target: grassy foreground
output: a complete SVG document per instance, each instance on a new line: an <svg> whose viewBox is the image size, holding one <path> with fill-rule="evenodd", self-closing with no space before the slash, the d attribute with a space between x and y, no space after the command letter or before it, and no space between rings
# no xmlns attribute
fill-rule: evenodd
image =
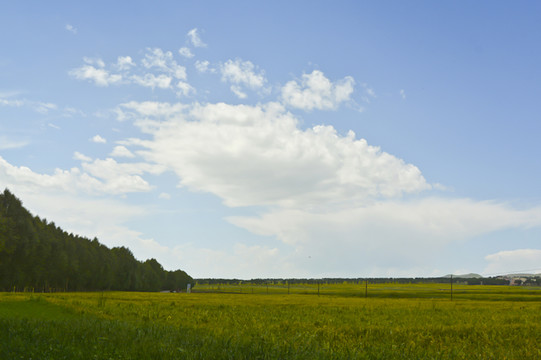
<svg viewBox="0 0 541 360"><path fill-rule="evenodd" d="M407 297L396 297L397 290L406 293L406 288L382 287L378 296L365 298L362 291L348 292L346 285L334 285L333 290L318 296L312 293L294 294L265 292L172 294L112 292L100 293L62 293L50 294L0 293L0 359L537 359L541 358L541 290L490 286L469 287L461 295L459 287L453 301L441 295L441 285L426 285L423 289L411 287ZM429 296L431 286L434 297Z"/></svg>

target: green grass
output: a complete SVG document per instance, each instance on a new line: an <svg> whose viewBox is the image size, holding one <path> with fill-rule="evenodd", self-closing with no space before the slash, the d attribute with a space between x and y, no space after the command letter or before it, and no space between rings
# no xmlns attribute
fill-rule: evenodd
<svg viewBox="0 0 541 360"><path fill-rule="evenodd" d="M538 289L481 286L458 288L454 301L440 296L442 284L399 286L392 284L374 286L366 299L357 286L342 284L320 288L320 297L312 291L287 295L276 288L253 293L203 293L181 294L143 293L63 293L38 295L5 293L0 294L0 359L281 359L541 359L541 303Z"/></svg>
<svg viewBox="0 0 541 360"><path fill-rule="evenodd" d="M195 291L207 293L256 294L282 295L287 294L315 295L326 296L348 297L407 298L418 299L422 298L429 299L451 299L451 287L449 283L433 284L371 284L367 286L363 283L357 284L353 283L335 284L293 284L289 286L285 284L255 284L248 282L243 282L235 285L227 284L197 284ZM541 301L541 287L524 287L472 285L453 284L453 300L484 300L507 301Z"/></svg>
<svg viewBox="0 0 541 360"><path fill-rule="evenodd" d="M71 311L61 306L55 305L43 300L36 300L31 302L27 301L6 301L0 303L0 319L26 319L49 320L66 320L79 317Z"/></svg>

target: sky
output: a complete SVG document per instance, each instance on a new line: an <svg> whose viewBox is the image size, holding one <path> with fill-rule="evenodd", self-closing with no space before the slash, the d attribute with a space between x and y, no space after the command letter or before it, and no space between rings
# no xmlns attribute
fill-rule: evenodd
<svg viewBox="0 0 541 360"><path fill-rule="evenodd" d="M185 1L77 2L5 1L0 7L0 189L9 188L31 212L77 235L94 238L108 246L127 246L140 261L155 257L167 270L183 269L194 278L393 277L478 273L489 276L515 272L541 272L541 111L541 3L534 1L435 2L431 1L267 1Z"/></svg>

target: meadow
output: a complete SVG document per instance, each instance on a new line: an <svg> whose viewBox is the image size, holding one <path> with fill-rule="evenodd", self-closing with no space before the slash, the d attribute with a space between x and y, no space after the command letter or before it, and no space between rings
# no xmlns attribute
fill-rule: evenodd
<svg viewBox="0 0 541 360"><path fill-rule="evenodd" d="M306 284L302 285L241 283L234 285L198 285L192 294L115 292L71 293L0 293L0 358L5 359L537 359L541 358L541 288L527 287L454 285L452 301L449 284L364 284L346 283L337 285L323 284Z"/></svg>

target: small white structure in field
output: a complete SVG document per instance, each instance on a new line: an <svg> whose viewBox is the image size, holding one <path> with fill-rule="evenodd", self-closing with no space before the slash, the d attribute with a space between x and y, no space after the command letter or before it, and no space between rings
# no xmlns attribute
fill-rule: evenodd
<svg viewBox="0 0 541 360"><path fill-rule="evenodd" d="M187 286L187 293L191 293L191 284L188 283Z"/></svg>

